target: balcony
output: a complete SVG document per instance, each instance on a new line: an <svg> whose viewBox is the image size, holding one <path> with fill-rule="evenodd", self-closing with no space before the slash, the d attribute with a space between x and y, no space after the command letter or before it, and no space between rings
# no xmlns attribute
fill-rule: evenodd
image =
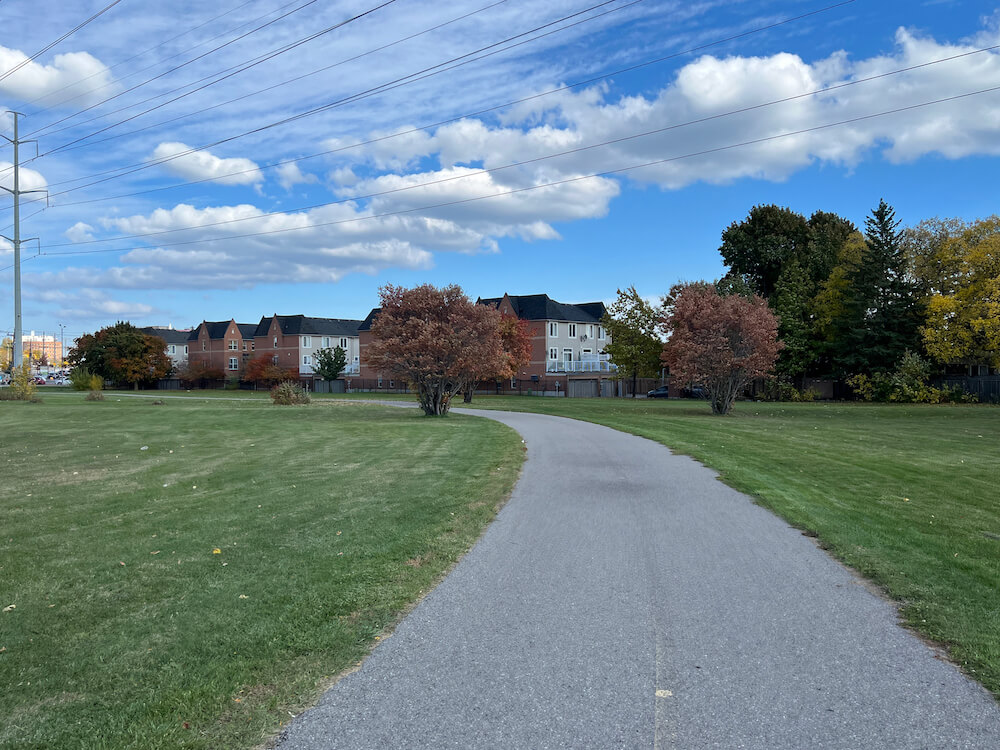
<svg viewBox="0 0 1000 750"><path fill-rule="evenodd" d="M612 373L617 371L617 365L611 363L609 355L585 355L579 360L574 361L558 360L547 360L546 367L546 373Z"/></svg>

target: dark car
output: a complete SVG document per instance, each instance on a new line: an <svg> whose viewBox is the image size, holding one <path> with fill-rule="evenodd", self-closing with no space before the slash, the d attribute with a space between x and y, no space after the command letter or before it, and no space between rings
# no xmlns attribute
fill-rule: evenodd
<svg viewBox="0 0 1000 750"><path fill-rule="evenodd" d="M647 391L647 398L669 398L669 385L662 385L653 390Z"/></svg>
<svg viewBox="0 0 1000 750"><path fill-rule="evenodd" d="M682 389L681 394L681 398L707 399L708 397L707 393L703 387L698 385L692 385L691 387Z"/></svg>

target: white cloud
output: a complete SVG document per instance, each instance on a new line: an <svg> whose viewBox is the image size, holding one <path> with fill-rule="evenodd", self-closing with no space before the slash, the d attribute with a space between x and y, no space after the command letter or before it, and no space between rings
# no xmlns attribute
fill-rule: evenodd
<svg viewBox="0 0 1000 750"><path fill-rule="evenodd" d="M93 232L95 228L84 222L78 222L63 233L71 242L84 242L94 239Z"/></svg>
<svg viewBox="0 0 1000 750"><path fill-rule="evenodd" d="M289 162L281 165L276 168L279 183L284 189L289 190L296 184L313 184L318 183L318 179L316 175L302 173L297 163L293 162Z"/></svg>
<svg viewBox="0 0 1000 750"><path fill-rule="evenodd" d="M45 189L48 183L42 174L34 170L22 166L20 169L19 190L24 191ZM13 189L13 162L5 161L0 160L0 185L9 189ZM35 196L29 196L21 200L27 200ZM5 191L3 195L9 195Z"/></svg>
<svg viewBox="0 0 1000 750"><path fill-rule="evenodd" d="M116 90L110 70L99 60L84 51L56 55L49 66L32 61L0 82L0 93L11 96L21 101L37 102L40 107L58 106L64 103L82 107L92 104L110 95ZM23 52L0 45L0 70L10 70L28 58Z"/></svg>
<svg viewBox="0 0 1000 750"><path fill-rule="evenodd" d="M190 146L180 142L163 142L158 145L152 154L154 159L167 159L178 154L185 154L164 162L161 166L166 171L190 180L208 180L224 185L251 185L263 181L263 174L255 162L246 158L220 158L205 150L192 151Z"/></svg>
<svg viewBox="0 0 1000 750"><path fill-rule="evenodd" d="M71 291L49 288L45 289L26 291L25 296L34 301L44 303L47 309L55 311L61 319L83 322L88 321L105 321L111 318L124 319L135 317L147 316L159 311L154 306L139 302L114 299L102 291L91 289L80 289Z"/></svg>

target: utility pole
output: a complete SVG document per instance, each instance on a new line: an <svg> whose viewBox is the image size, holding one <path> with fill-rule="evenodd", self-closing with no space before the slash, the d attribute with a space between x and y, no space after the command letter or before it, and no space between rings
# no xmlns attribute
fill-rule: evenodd
<svg viewBox="0 0 1000 750"><path fill-rule="evenodd" d="M58 368L62 371L65 358L64 337L64 333L66 325L61 323L57 325L60 329L60 342L59 361Z"/></svg>
<svg viewBox="0 0 1000 750"><path fill-rule="evenodd" d="M20 235L20 196L29 193L48 192L44 190L36 190L24 191L20 190L19 149L20 144L34 141L21 141L18 137L18 116L25 116L20 112L8 111L13 117L13 139L1 134L0 135L13 146L13 189L0 186L4 190L13 196L14 221L13 226L13 238L9 238L4 235L0 235L12 243L14 250L14 319L13 352L12 366L20 367L23 361L20 255L21 240Z"/></svg>

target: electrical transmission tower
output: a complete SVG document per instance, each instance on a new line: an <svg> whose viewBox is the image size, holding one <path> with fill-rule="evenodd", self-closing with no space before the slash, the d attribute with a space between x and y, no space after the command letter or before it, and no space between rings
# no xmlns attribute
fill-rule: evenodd
<svg viewBox="0 0 1000 750"><path fill-rule="evenodd" d="M29 238L22 240L20 236L20 196L24 194L46 192L46 190L20 190L20 173L19 146L24 143L37 142L33 140L18 140L18 117L24 117L22 113L7 111L13 118L13 139L1 134L0 135L13 146L13 189L0 185L1 189L11 194L13 198L13 237L0 236L12 243L14 251L14 322L12 366L21 366L23 359L21 297L20 252L22 241L36 240L39 238Z"/></svg>

